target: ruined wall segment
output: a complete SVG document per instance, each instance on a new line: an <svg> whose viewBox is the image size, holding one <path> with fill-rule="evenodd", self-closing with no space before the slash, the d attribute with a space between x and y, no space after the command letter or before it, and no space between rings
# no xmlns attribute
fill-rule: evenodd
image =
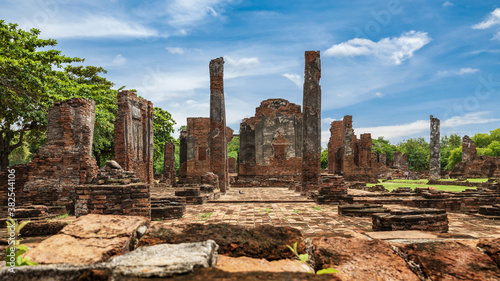
<svg viewBox="0 0 500 281"><path fill-rule="evenodd" d="M97 164L92 155L92 149L95 114L95 101L78 97L64 101L55 103L48 113L47 136L47 141L34 156L33 161L28 164L28 178L21 195L23 204L51 205L72 205L75 197L75 186L91 181L97 173Z"/></svg>
<svg viewBox="0 0 500 281"><path fill-rule="evenodd" d="M173 186L177 186L176 178L175 165L175 144L171 142L167 142L165 143L164 154L164 161L163 174L165 182L169 185Z"/></svg>
<svg viewBox="0 0 500 281"><path fill-rule="evenodd" d="M497 177L500 173L500 157L482 156L477 156L476 143L467 135L463 137L462 148L462 162L456 164L449 177L456 178L474 178Z"/></svg>
<svg viewBox="0 0 500 281"><path fill-rule="evenodd" d="M440 119L434 118L432 114L430 117L430 164L429 169L430 167L430 173L429 177L433 180L439 180L440 178L441 169L440 150Z"/></svg>
<svg viewBox="0 0 500 281"><path fill-rule="evenodd" d="M181 134L181 144L180 148L181 162L182 167L180 177L181 175L180 181L183 183L190 183L195 184L200 183L202 174L211 171L210 153L209 149L210 119L206 117L197 117L195 118L187 118L187 130Z"/></svg>
<svg viewBox="0 0 500 281"><path fill-rule="evenodd" d="M305 195L321 188L321 100L321 87L319 83L321 76L321 63L319 51L305 51L305 69L303 91L303 124L302 128L303 132L302 165L302 187L301 192Z"/></svg>
<svg viewBox="0 0 500 281"><path fill-rule="evenodd" d="M341 121L332 121L330 130L331 134L328 146L328 170L329 174L343 175L346 180L353 181L363 181L376 182L380 164L376 163L376 156L372 151L372 143L371 134L362 134L358 140L352 127L352 116L346 115Z"/></svg>
<svg viewBox="0 0 500 281"><path fill-rule="evenodd" d="M462 147L462 162L469 162L474 161L477 157L477 153L476 146L475 142L468 136L466 134L463 138Z"/></svg>
<svg viewBox="0 0 500 281"><path fill-rule="evenodd" d="M262 102L256 110L256 116L249 119L244 119L240 126L240 153L238 177L239 183L259 182L265 185L269 184L262 182L269 178L274 178L283 180L296 181L302 180L300 176L302 169L302 115L300 106L292 103L284 99L269 99Z"/></svg>
<svg viewBox="0 0 500 281"><path fill-rule="evenodd" d="M217 175L219 179L220 189L221 192L225 192L228 186L227 148L226 127L226 122L225 105L223 79L224 61L222 57L212 60L209 65L210 77L210 134L209 138L210 150L210 161L211 171Z"/></svg>
<svg viewBox="0 0 500 281"><path fill-rule="evenodd" d="M151 184L154 183L153 166L153 103L137 96L134 92L128 91L122 91L118 93L118 115L116 119L114 128L115 132L115 159L125 171L134 171L139 179L143 182Z"/></svg>

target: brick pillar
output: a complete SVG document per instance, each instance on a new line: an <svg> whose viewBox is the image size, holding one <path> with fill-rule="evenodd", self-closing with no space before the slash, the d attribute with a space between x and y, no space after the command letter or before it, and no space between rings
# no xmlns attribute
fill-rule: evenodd
<svg viewBox="0 0 500 281"><path fill-rule="evenodd" d="M179 158L180 165L179 168L179 177L180 181L184 181L186 179L187 175L187 143L188 131L186 130L182 130L180 134L180 142L179 151L180 149Z"/></svg>
<svg viewBox="0 0 500 281"><path fill-rule="evenodd" d="M164 177L168 184L172 186L177 186L175 168L175 144L171 142L166 142L165 144L164 155L164 167L163 171Z"/></svg>
<svg viewBox="0 0 500 281"><path fill-rule="evenodd" d="M320 164L321 160L321 88L319 84L321 76L321 64L319 51L305 51L305 70L303 92L303 126L302 183L302 194L307 194L314 190L319 190L321 186L321 168Z"/></svg>
<svg viewBox="0 0 500 281"><path fill-rule="evenodd" d="M430 115L430 172L429 176L431 180L436 180L440 179L441 164L440 163L440 120Z"/></svg>
<svg viewBox="0 0 500 281"><path fill-rule="evenodd" d="M466 134L463 138L462 147L462 162L470 162L476 159L477 157L476 143L468 136Z"/></svg>
<svg viewBox="0 0 500 281"><path fill-rule="evenodd" d="M223 78L224 62L223 57L211 60L209 67L210 73L210 134L209 138L210 156L210 165L212 172L218 175L220 188L220 192L225 192L228 186L227 151L226 126L224 93Z"/></svg>

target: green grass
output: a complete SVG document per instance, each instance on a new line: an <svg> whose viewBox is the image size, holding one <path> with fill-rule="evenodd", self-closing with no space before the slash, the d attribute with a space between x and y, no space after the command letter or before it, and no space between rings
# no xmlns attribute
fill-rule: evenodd
<svg viewBox="0 0 500 281"><path fill-rule="evenodd" d="M407 180L409 181L401 180L396 180L396 182L393 182L393 180L379 184L382 184L387 190L391 191L400 187L409 187L413 189L417 188L427 188L430 186L434 187L438 190L448 191L453 192L461 192L467 189L473 189L477 187L471 187L452 185L429 185L424 181L417 181ZM376 185L377 184L367 184L368 188L369 187Z"/></svg>

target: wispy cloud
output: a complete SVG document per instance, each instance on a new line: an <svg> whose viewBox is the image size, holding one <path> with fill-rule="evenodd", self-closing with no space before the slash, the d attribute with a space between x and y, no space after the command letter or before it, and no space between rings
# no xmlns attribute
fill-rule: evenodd
<svg viewBox="0 0 500 281"><path fill-rule="evenodd" d="M184 54L184 50L182 48L178 47L166 47L166 49L169 53L174 54Z"/></svg>
<svg viewBox="0 0 500 281"><path fill-rule="evenodd" d="M398 65L404 61L412 57L414 52L418 50L430 42L431 38L424 32L411 31L402 34L400 37L390 38L384 38L377 42L372 41L368 39L356 38L333 46L325 51L326 56L346 57L363 56L374 56L382 60Z"/></svg>
<svg viewBox="0 0 500 281"><path fill-rule="evenodd" d="M446 76L463 75L472 74L477 72L481 70L480 69L467 67L465 68L461 68L460 70L454 71L447 71L449 70L442 71L438 71L437 74L439 76Z"/></svg>
<svg viewBox="0 0 500 281"><path fill-rule="evenodd" d="M115 65L124 65L126 63L127 59L125 58L120 54L119 54L114 58L113 63Z"/></svg>
<svg viewBox="0 0 500 281"><path fill-rule="evenodd" d="M445 7L454 6L454 4L448 1L447 1L445 2L444 2L442 6Z"/></svg>
<svg viewBox="0 0 500 281"><path fill-rule="evenodd" d="M260 60L256 57L246 58L234 59L228 56L223 56L226 64L225 73L225 77L228 79L244 76L254 75L255 73L253 70L260 65Z"/></svg>
<svg viewBox="0 0 500 281"><path fill-rule="evenodd" d="M486 29L496 25L500 24L500 8L496 8L488 17L487 19L479 23L472 26L473 29Z"/></svg>
<svg viewBox="0 0 500 281"><path fill-rule="evenodd" d="M328 117L326 118L324 118L320 121L322 121L322 123L330 125L333 121L335 121L337 120L332 118Z"/></svg>
<svg viewBox="0 0 500 281"><path fill-rule="evenodd" d="M297 87L302 88L303 86L303 82L301 76L297 74L287 73L285 73L281 75L288 79L293 82L293 83L297 85Z"/></svg>
<svg viewBox="0 0 500 281"><path fill-rule="evenodd" d="M481 111L479 112L475 112L466 114L462 116L455 116L448 119L441 123L441 127L445 128L448 127L455 127L464 125L475 124L480 124L493 122L500 121L500 119L494 118L488 118L484 116L490 114L490 112L486 111Z"/></svg>
<svg viewBox="0 0 500 281"><path fill-rule="evenodd" d="M381 92L376 92L375 95L380 98L384 96Z"/></svg>
<svg viewBox="0 0 500 281"><path fill-rule="evenodd" d="M178 27L189 27L195 25L199 23L208 17L220 18L225 6L234 1L228 0L173 0L167 7L167 12L169 16L168 22L172 25Z"/></svg>
<svg viewBox="0 0 500 281"><path fill-rule="evenodd" d="M72 19L55 18L44 26L43 26L41 35L44 37L57 38L98 37L154 37L159 36L159 33L155 30L136 23L107 16L85 15L87 16L78 16L83 20L79 21L75 21ZM25 22L20 25L30 28L34 27L30 22Z"/></svg>

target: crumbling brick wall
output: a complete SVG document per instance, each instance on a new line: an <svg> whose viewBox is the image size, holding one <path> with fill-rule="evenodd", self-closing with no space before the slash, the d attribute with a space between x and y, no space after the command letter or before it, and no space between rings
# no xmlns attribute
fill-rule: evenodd
<svg viewBox="0 0 500 281"><path fill-rule="evenodd" d="M450 174L450 177L455 178L461 177L468 178L476 178L495 177L499 175L500 171L500 157L482 156L477 156L476 143L466 135L463 137L462 148L462 162L457 164L456 164L454 168Z"/></svg>
<svg viewBox="0 0 500 281"><path fill-rule="evenodd" d="M118 93L118 115L115 121L114 129L115 131L115 159L124 170L135 172L138 178L142 181L150 184L154 183L153 166L153 106L152 102L148 101L137 96L134 92L128 91L122 91Z"/></svg>
<svg viewBox="0 0 500 281"><path fill-rule="evenodd" d="M231 173L236 173L236 159L232 157L229 157L228 160L228 172Z"/></svg>
<svg viewBox="0 0 500 281"><path fill-rule="evenodd" d="M163 173L165 182L169 185L173 186L177 186L176 178L175 165L175 144L171 142L167 142L165 143L164 154L164 162Z"/></svg>
<svg viewBox="0 0 500 281"><path fill-rule="evenodd" d="M79 98L75 98L56 103L48 112L47 141L34 156L33 161L28 164L28 180L24 186L21 200L23 204L52 205L72 205L75 197L75 186L89 182L95 177L97 170L97 164L92 155L92 149L95 113L95 102L89 99Z"/></svg>
<svg viewBox="0 0 500 281"><path fill-rule="evenodd" d="M328 145L328 173L343 175L346 180L353 181L376 181L378 173L379 166L376 162L376 156L372 152L372 143L371 134L362 134L358 140L352 128L352 116L346 115L343 120L337 121L333 121L330 128L331 136Z"/></svg>
<svg viewBox="0 0 500 281"><path fill-rule="evenodd" d="M407 158L406 154L402 154L402 152L398 151L396 151L393 155L392 167L396 169L408 170Z"/></svg>
<svg viewBox="0 0 500 281"><path fill-rule="evenodd" d="M284 99L269 99L262 102L260 106L256 109L256 117L249 118L243 120L240 126L240 145L238 175L238 181L241 181L253 179L264 180L271 177L286 178L294 180L300 180L302 159L302 115L300 106L294 104Z"/></svg>

